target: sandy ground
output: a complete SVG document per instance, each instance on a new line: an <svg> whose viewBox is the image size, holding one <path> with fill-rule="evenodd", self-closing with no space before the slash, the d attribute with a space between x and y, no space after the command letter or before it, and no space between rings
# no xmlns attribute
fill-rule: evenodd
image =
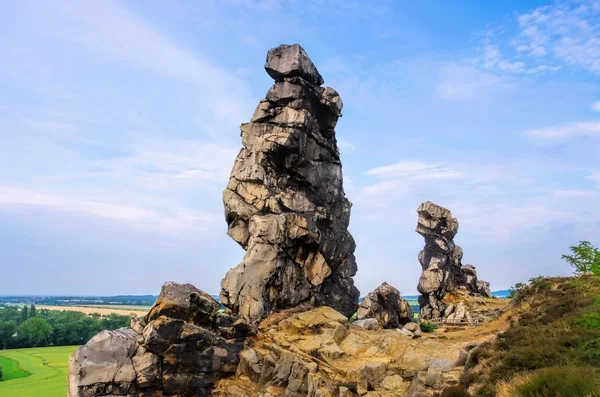
<svg viewBox="0 0 600 397"><path fill-rule="evenodd" d="M42 305L36 305L36 308L41 309L45 309L59 311L67 310L81 312L87 314L98 313L102 315L108 315L112 313L123 315L128 315L143 316L149 311L149 307L122 307L117 306L113 307L107 306L64 306Z"/></svg>

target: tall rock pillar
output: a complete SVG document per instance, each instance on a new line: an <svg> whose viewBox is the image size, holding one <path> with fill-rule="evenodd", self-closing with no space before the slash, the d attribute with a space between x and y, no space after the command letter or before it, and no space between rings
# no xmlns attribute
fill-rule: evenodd
<svg viewBox="0 0 600 397"><path fill-rule="evenodd" d="M352 280L357 270L354 254L355 243L348 230L351 204L347 199L343 190L342 167L334 129L342 109L342 100L334 89L321 87L323 79L301 45L280 45L268 52L265 69L275 82L257 108L250 122L241 126L242 148L235 161L228 185L223 194L228 234L246 250L243 261L227 273L221 284L221 302L248 320L257 321L275 310L289 308L304 303L316 306L327 305L348 316L357 310L359 293Z"/></svg>

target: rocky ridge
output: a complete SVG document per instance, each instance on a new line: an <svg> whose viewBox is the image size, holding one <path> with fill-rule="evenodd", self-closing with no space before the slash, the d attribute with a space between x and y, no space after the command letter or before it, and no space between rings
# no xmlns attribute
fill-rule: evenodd
<svg viewBox="0 0 600 397"><path fill-rule="evenodd" d="M458 222L447 209L428 201L418 206L418 223L415 231L423 236L425 241L425 248L417 255L422 268L422 273L417 288L421 295L419 299L421 319L430 319L447 318L457 321L465 319L470 320L469 315L464 310L464 305L446 304L443 300L447 293L464 289L471 295L491 297L491 292L489 283L478 279L475 267L471 265L462 266L463 249L454 243L454 238L458 231Z"/></svg>
<svg viewBox="0 0 600 397"><path fill-rule="evenodd" d="M228 311L219 312L221 305L212 297L191 285L167 282L149 313L142 319L136 318L132 320L131 327L110 331L102 331L74 353L69 359L69 397L115 396L146 397L161 395L168 396L208 396L214 383L221 378L235 374L246 337L255 334L255 329L247 322Z"/></svg>
<svg viewBox="0 0 600 397"><path fill-rule="evenodd" d="M228 185L223 194L229 236L247 250L242 262L228 272L222 281L220 297L223 304L250 321L256 322L274 311L289 308L308 301L311 306L327 305L350 317L357 309L359 293L352 281L357 269L354 255L355 243L348 230L351 206L343 190L342 167L334 130L342 110L342 100L334 89L321 87L323 79L301 45L280 45L268 52L265 70L276 82L267 93L266 99L260 102L250 122L241 126L243 148L236 158Z"/></svg>

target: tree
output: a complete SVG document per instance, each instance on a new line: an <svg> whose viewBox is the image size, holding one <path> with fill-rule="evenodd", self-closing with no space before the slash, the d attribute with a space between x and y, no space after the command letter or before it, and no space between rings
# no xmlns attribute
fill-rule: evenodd
<svg viewBox="0 0 600 397"><path fill-rule="evenodd" d="M595 274L600 275L600 251L589 242L587 241L580 241L578 245L569 247L569 248L573 255L562 255L561 258L566 260L575 270L575 274L579 275L588 274Z"/></svg>
<svg viewBox="0 0 600 397"><path fill-rule="evenodd" d="M5 349L11 345L13 340L13 337L17 330L17 327L15 321L0 321L0 348Z"/></svg>
<svg viewBox="0 0 600 397"><path fill-rule="evenodd" d="M36 308L34 304L32 302L29 312L29 318L37 317L36 316Z"/></svg>
<svg viewBox="0 0 600 397"><path fill-rule="evenodd" d="M509 291L508 298L511 299L516 296L516 294L526 286L526 284L524 283L518 282L513 286L509 288Z"/></svg>
<svg viewBox="0 0 600 397"><path fill-rule="evenodd" d="M48 321L42 318L35 317L29 319L21 324L18 329L18 338L20 343L25 347L33 347L44 346L48 344L52 332L52 328Z"/></svg>
<svg viewBox="0 0 600 397"><path fill-rule="evenodd" d="M21 316L20 323L21 323L25 322L28 318L28 310L27 306L23 306L22 310L21 311Z"/></svg>

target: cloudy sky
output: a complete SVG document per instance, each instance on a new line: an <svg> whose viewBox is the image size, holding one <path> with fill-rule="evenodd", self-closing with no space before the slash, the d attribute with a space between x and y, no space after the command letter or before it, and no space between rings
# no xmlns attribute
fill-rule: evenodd
<svg viewBox="0 0 600 397"><path fill-rule="evenodd" d="M358 274L355 281L364 296L385 279L406 294L415 294L420 268L416 258L424 240L415 233L417 205L429 199L452 210L461 225L455 241L465 249L464 263L472 263L495 290L538 275L565 275L571 270L559 257L580 239L600 245L600 2L585 1L565 2L519 1L491 2L457 1L414 2L334 0L110 1L3 1L0 14L0 294L156 294L165 280L190 282L211 293L218 293L221 276L242 259L243 250L226 236L221 196L240 143L239 124L247 121L272 82L263 69L266 51L282 43L301 43L330 86L338 90L344 102L344 114L337 127L347 194L353 203L351 230L357 241Z"/></svg>

